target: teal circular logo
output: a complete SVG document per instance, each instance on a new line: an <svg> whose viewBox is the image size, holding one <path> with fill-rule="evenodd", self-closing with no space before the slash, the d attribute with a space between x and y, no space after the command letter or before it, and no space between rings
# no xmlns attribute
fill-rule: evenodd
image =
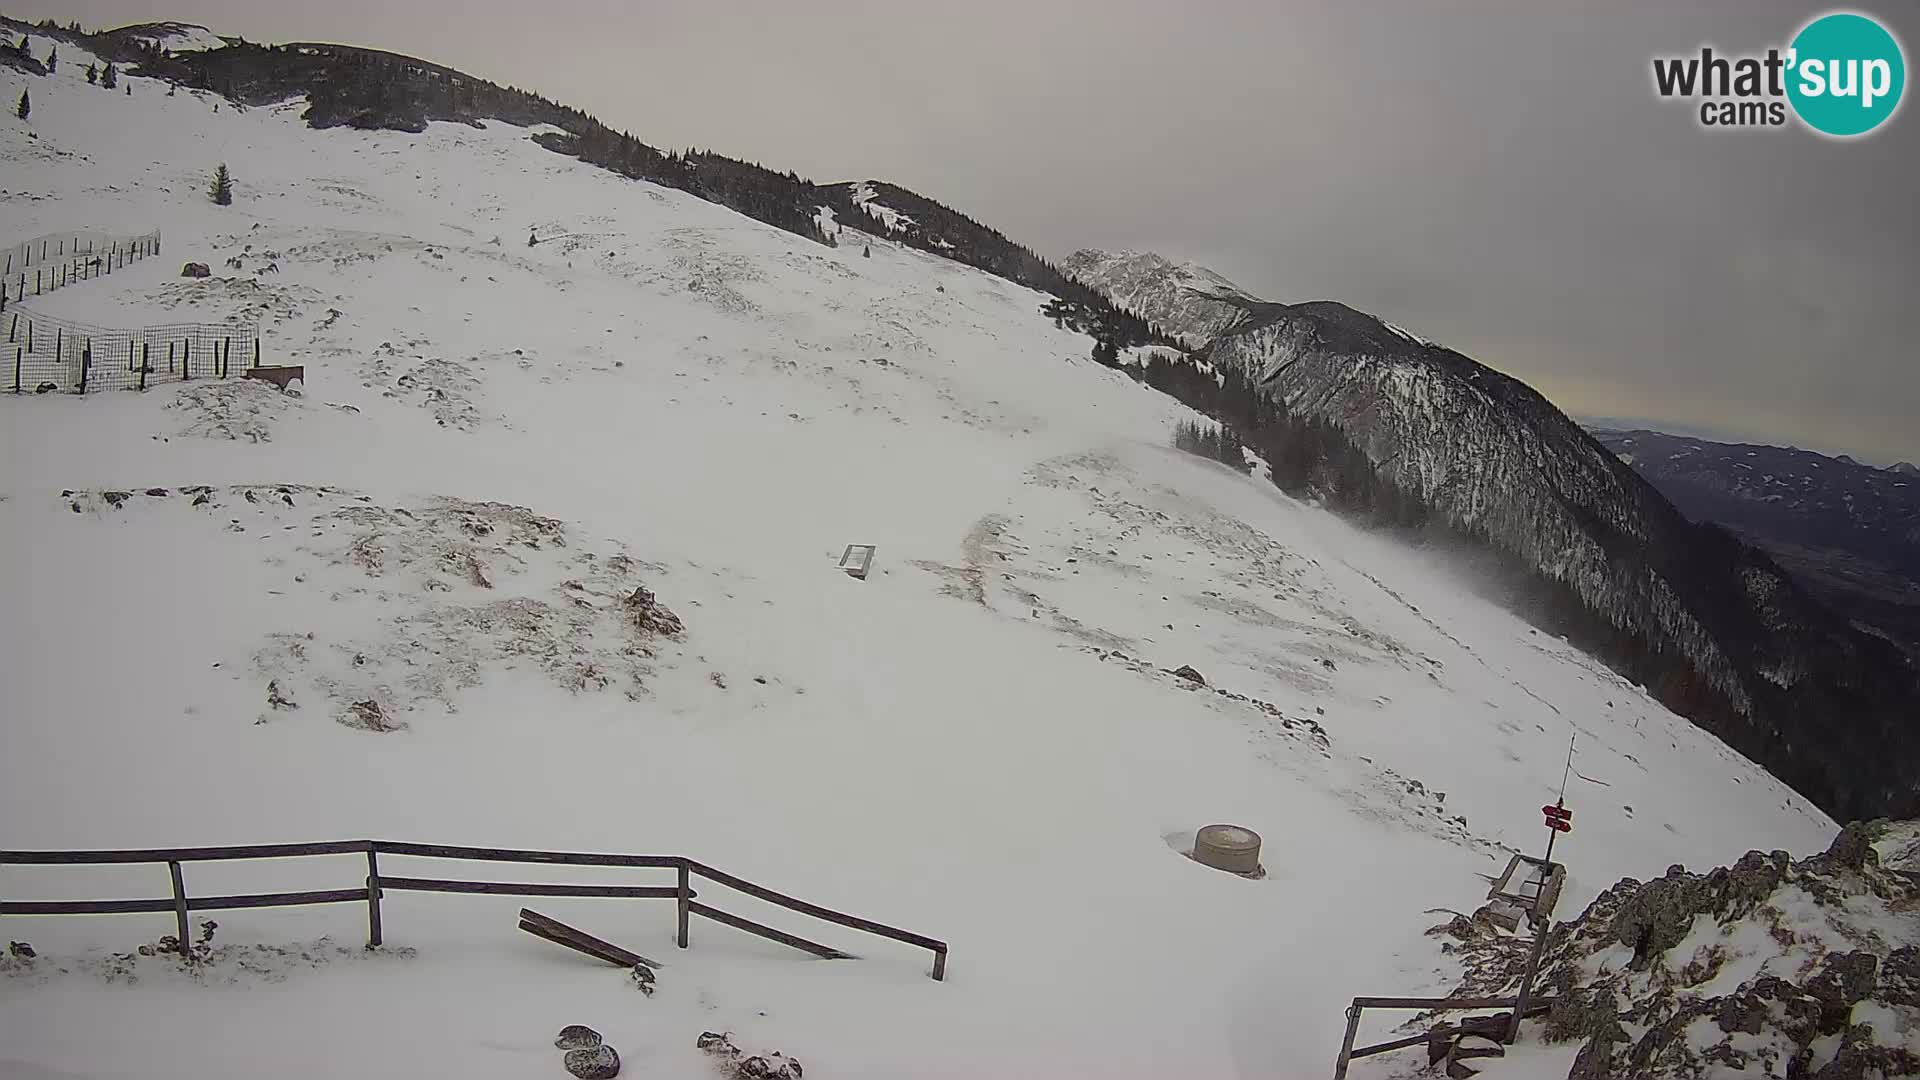
<svg viewBox="0 0 1920 1080"><path fill-rule="evenodd" d="M1904 89L1904 59L1899 44L1890 32L1873 19L1855 13L1833 13L1809 22L1792 41L1787 95L1800 120L1821 133L1842 137L1861 135L1878 127L1897 111Z"/></svg>

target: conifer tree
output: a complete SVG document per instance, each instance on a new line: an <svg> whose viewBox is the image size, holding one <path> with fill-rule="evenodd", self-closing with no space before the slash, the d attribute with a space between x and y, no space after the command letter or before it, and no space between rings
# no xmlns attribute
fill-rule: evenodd
<svg viewBox="0 0 1920 1080"><path fill-rule="evenodd" d="M21 96L18 102L16 113L19 119L25 121L29 119L31 108L30 96L28 90L23 88Z"/></svg>
<svg viewBox="0 0 1920 1080"><path fill-rule="evenodd" d="M86 75L90 84L97 84L99 77L99 72L96 64L90 63L86 70Z"/></svg>
<svg viewBox="0 0 1920 1080"><path fill-rule="evenodd" d="M55 72L57 64L57 48L52 48L46 62L47 72L52 75Z"/></svg>
<svg viewBox="0 0 1920 1080"><path fill-rule="evenodd" d="M101 77L100 85L106 89L114 89L117 85L118 74L115 65L111 62L107 62Z"/></svg>
<svg viewBox="0 0 1920 1080"><path fill-rule="evenodd" d="M218 167L209 190L209 194L213 202L222 206L232 205L232 180L226 163L221 163Z"/></svg>

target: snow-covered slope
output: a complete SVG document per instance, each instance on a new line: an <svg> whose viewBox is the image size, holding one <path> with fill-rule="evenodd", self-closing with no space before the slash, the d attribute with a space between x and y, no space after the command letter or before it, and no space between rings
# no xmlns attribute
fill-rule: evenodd
<svg viewBox="0 0 1920 1080"><path fill-rule="evenodd" d="M221 48L227 44L226 40L206 27L196 24L168 21L121 28L120 33L123 37L149 43L167 51L177 53Z"/></svg>
<svg viewBox="0 0 1920 1080"><path fill-rule="evenodd" d="M1197 349L1246 319L1264 302L1210 269L1191 262L1176 263L1152 252L1110 252L1085 248L1066 258L1060 269L1070 277L1093 287L1117 304L1147 319L1156 327Z"/></svg>
<svg viewBox="0 0 1920 1080"><path fill-rule="evenodd" d="M865 212L877 223L888 232L899 231L915 223L914 219L880 202L871 180L852 184L850 196L852 202Z"/></svg>
<svg viewBox="0 0 1920 1080"><path fill-rule="evenodd" d="M1472 547L1496 552L1533 607L1703 724L1838 814L1863 817L1920 808L1914 777L1920 749L1908 723L1920 676L1900 648L1814 599L1768 556L1725 533L1692 525L1666 499L1530 386L1375 316L1329 300L1290 305L1247 301L1247 315L1207 344L1202 356L1214 369L1236 372L1298 419L1335 428L1371 471ZM1134 293L1109 298L1142 311L1175 309L1192 292L1170 275L1120 278Z"/></svg>
<svg viewBox="0 0 1920 1080"><path fill-rule="evenodd" d="M738 912L861 955L830 964L705 921L678 952L670 902L539 900L539 909L665 962L657 994L513 929L516 898L389 893L383 950L361 951L365 912L354 905L224 913L209 963L192 973L133 947L172 930L170 915L0 919L39 954L0 973L0 1075L33 1077L559 1075L552 1034L569 1022L596 1026L641 1076L710 1076L695 1036L730 1028L741 1045L790 1052L818 1076L1293 1076L1327 1068L1350 994L1436 991L1446 982L1421 909L1472 904L1510 845L1530 848L1575 738L1570 905L1628 874L1827 843L1834 825L1773 779L1593 660L1479 599L1436 566L1243 475L1166 447L1183 408L1086 358L1086 341L1040 317L1041 295L885 239L828 249L705 202L555 156L512 125L431 125L424 134L305 129L299 102L256 110L129 76L132 96L90 88L65 48L58 74L34 80L32 123L0 122L7 232L164 230L164 255L28 304L102 326L259 316L271 361L306 365L304 397L249 382L161 383L146 393L0 397L1 848L123 847L351 838L685 854L791 894L943 938L953 949L946 983L927 980L923 954L742 900ZM8 900L166 895L163 867L0 868ZM352 859L188 866L192 892L355 887L366 869ZM1195 827L1237 821L1264 834L1265 880L1228 877L1179 855ZM623 601L644 586L685 622L678 635L637 627ZM874 574L861 582L833 570L845 543L877 544ZM222 160L236 176L235 205L212 206L205 181ZM171 276L189 259L216 268L205 281Z"/></svg>

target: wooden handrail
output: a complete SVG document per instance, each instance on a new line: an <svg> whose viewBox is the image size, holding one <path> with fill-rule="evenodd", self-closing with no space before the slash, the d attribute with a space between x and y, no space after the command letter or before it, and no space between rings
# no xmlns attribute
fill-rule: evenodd
<svg viewBox="0 0 1920 1080"><path fill-rule="evenodd" d="M0 915L115 914L175 911L182 926L181 947L184 953L187 911L354 902L369 905L369 948L381 944L380 898L385 890L481 894L675 899L678 906L677 943L686 948L689 915L696 914L824 957L849 958L849 954L694 901L689 879L692 874L797 913L926 949L934 954L932 978L943 981L949 946L943 941L817 905L767 888L683 856L566 852L424 844L374 840L352 840L335 842L174 848L72 850L0 850L0 865L82 865L164 863L169 866L175 896L163 899L64 901L0 901ZM369 862L366 882L358 888L195 898L187 897L180 872L181 863L338 855L363 853ZM678 872L675 886L631 886L498 882L390 876L379 871L376 856L381 855L530 864L673 869Z"/></svg>
<svg viewBox="0 0 1920 1080"><path fill-rule="evenodd" d="M564 897L601 897L677 899L679 889L672 887L653 887L495 882L399 877L384 875L380 879L379 888L388 890L500 895ZM364 899L364 890L357 890L355 894Z"/></svg>
<svg viewBox="0 0 1920 1080"><path fill-rule="evenodd" d="M360 853L370 850L376 841L357 840L325 843L305 843L183 848L50 851L0 850L0 864L45 865L141 863L204 861L218 861Z"/></svg>
<svg viewBox="0 0 1920 1080"><path fill-rule="evenodd" d="M371 841L379 853L444 859L549 864L664 868L676 868L687 860L678 856L636 855L609 853L584 853L437 845L384 841Z"/></svg>
<svg viewBox="0 0 1920 1080"><path fill-rule="evenodd" d="M770 903L834 923L918 946L938 953L946 951L945 943L928 937L822 907L765 888L697 862L689 861L689 869L694 873Z"/></svg>

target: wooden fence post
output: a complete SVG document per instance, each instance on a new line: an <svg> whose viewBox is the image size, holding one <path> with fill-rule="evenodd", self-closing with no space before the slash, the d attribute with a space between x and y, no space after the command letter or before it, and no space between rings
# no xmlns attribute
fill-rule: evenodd
<svg viewBox="0 0 1920 1080"><path fill-rule="evenodd" d="M253 338L253 367L258 368L261 363L260 341L257 335Z"/></svg>
<svg viewBox="0 0 1920 1080"><path fill-rule="evenodd" d="M181 371L182 382L191 379L192 338L183 339L183 355Z"/></svg>
<svg viewBox="0 0 1920 1080"><path fill-rule="evenodd" d="M79 385L79 392L83 395L86 391L92 356L90 341L83 345L81 356L81 371Z"/></svg>
<svg viewBox="0 0 1920 1080"><path fill-rule="evenodd" d="M685 950L689 945L689 924L691 891L689 868L684 861L678 866L677 897L678 913L677 936L677 946Z"/></svg>
<svg viewBox="0 0 1920 1080"><path fill-rule="evenodd" d="M1346 1077L1362 1011L1358 1005L1350 1005L1347 1014L1348 1021L1341 1051L1335 1065L1334 1080L1342 1080Z"/></svg>
<svg viewBox="0 0 1920 1080"><path fill-rule="evenodd" d="M177 923L178 947L183 956L191 957L190 934L190 925L181 867L179 861L170 861L168 865L170 870Z"/></svg>
<svg viewBox="0 0 1920 1080"><path fill-rule="evenodd" d="M140 347L141 356L138 371L139 376L138 383L138 389L142 391L146 389L147 376L150 369L150 344L143 342Z"/></svg>
<svg viewBox="0 0 1920 1080"><path fill-rule="evenodd" d="M376 948L382 945L382 928L380 902L381 896L380 877L377 865L377 848L370 844L367 853L368 868L367 893L369 916L369 931L368 948Z"/></svg>
<svg viewBox="0 0 1920 1080"><path fill-rule="evenodd" d="M21 372L23 351L21 346L16 345L16 354L14 368L14 382L13 391L16 395L21 392Z"/></svg>
<svg viewBox="0 0 1920 1080"><path fill-rule="evenodd" d="M168 371L170 375L175 372L175 343L169 340L168 345Z"/></svg>

